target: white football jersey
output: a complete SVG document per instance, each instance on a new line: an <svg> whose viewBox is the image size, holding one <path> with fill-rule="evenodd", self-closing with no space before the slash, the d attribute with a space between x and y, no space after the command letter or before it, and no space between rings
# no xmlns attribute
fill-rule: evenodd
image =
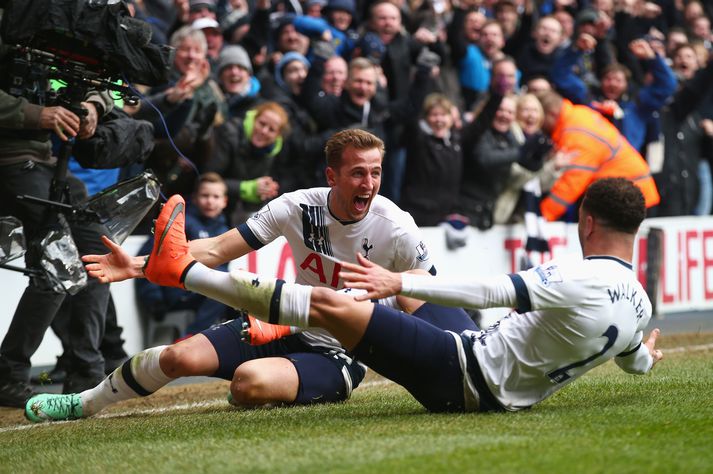
<svg viewBox="0 0 713 474"><path fill-rule="evenodd" d="M615 357L618 365L630 373L646 373L651 367L653 362L647 348L642 344L643 332L651 316L651 304L629 263L610 256L592 256L583 260L579 257L557 259L523 272L489 279L475 279L461 282L441 280L437 286L432 283L439 278L404 277L404 294L434 300L434 295L440 295L440 302L460 304L475 307L517 306L516 310L489 328L477 332L469 331L464 332L473 342L473 349L488 389L507 410L516 410L532 406L595 367ZM466 381L465 390L473 393L473 381Z"/></svg>
<svg viewBox="0 0 713 474"><path fill-rule="evenodd" d="M257 249L283 235L289 242L297 268L296 283L339 289L343 287L343 281L339 280L340 261L356 262L356 253L360 253L370 260L393 271L402 271L418 268L431 271L432 267L426 246L412 217L389 200L379 195L374 198L367 216L356 222L342 223L332 215L328 207L329 187L300 190L282 195L267 204L244 224L237 228L251 247ZM312 344L340 347L335 339L316 336L328 334L320 330L311 330L304 333L305 339Z"/></svg>

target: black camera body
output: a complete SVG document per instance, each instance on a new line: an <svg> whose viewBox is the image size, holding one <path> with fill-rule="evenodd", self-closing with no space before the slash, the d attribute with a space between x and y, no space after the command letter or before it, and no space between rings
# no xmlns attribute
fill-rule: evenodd
<svg viewBox="0 0 713 474"><path fill-rule="evenodd" d="M82 117L87 112L80 106L90 91L111 91L113 96L120 96L129 105L139 101L129 83L157 86L167 82L172 60L172 48L151 44L151 26L131 17L127 6L120 0L0 0L0 5L3 9L0 37L6 54L0 59L0 88L12 95L25 98L32 103L44 106L59 105ZM96 136L77 147L75 158L82 159L85 151L92 151L93 156L82 161L83 166L95 168L116 167L126 164L129 154L135 162L143 160L153 147L150 123L123 117L108 117L104 120L118 120L119 122L99 128ZM117 152L119 142L131 141L130 137L143 146L126 149L126 153ZM63 84L58 88L49 88L51 79ZM107 156L105 162L97 163L98 155Z"/></svg>
<svg viewBox="0 0 713 474"><path fill-rule="evenodd" d="M17 47L24 53L34 53L38 61L48 63L58 73L78 77L80 73L89 81L107 81L111 83L120 80L152 86L166 83L170 68L171 48L150 43L151 35L150 25L129 15L128 7L120 0L6 0L0 32L3 44Z"/></svg>
<svg viewBox="0 0 713 474"><path fill-rule="evenodd" d="M2 5L3 13L0 31L3 47L11 51L4 58L3 69L9 72L2 79L2 89L15 96L24 97L37 105L61 105L77 113L82 113L79 104L89 90L112 90L129 103L135 103L137 99L127 83L136 83L153 86L167 82L172 56L172 48L151 44L151 26L131 17L127 7L121 0L6 0ZM52 79L60 81L66 85L59 91L48 89L47 84Z"/></svg>

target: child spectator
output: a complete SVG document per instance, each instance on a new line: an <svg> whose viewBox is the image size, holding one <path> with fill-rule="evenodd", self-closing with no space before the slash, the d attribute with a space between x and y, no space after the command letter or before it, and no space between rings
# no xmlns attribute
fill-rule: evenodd
<svg viewBox="0 0 713 474"><path fill-rule="evenodd" d="M161 318L166 312L177 310L191 309L196 311L195 318L187 328L184 336L195 334L232 317L232 309L222 304L198 294L176 288L161 287L143 279L135 280L137 297L142 307L151 313L151 317ZM188 206L186 214L186 235L189 240L218 236L229 230L223 212L228 203L227 186L224 180L216 173L209 172L200 176L192 200L192 205ZM139 251L140 256L150 252L153 244L152 236ZM222 265L221 269L227 272L227 265Z"/></svg>

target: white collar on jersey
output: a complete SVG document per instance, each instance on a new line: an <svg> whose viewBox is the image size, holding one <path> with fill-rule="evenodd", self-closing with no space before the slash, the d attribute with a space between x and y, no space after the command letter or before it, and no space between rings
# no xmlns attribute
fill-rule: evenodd
<svg viewBox="0 0 713 474"><path fill-rule="evenodd" d="M604 255L598 255L600 256L594 255L596 256L589 256L584 258L585 260L604 259L612 260L617 262L621 264L630 270L633 270L633 266L631 263L617 257Z"/></svg>

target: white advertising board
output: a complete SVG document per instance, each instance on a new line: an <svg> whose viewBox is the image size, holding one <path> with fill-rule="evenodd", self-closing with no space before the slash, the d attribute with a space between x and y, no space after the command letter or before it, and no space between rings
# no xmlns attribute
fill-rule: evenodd
<svg viewBox="0 0 713 474"><path fill-rule="evenodd" d="M645 220L637 240L634 265L641 282L645 283L646 261L646 241L649 227L663 228L662 262L659 292L659 313L664 314L713 308L713 218L683 217ZM519 260L524 253L525 233L523 226L498 226L484 232L468 228L467 245L454 251L447 250L444 231L440 228L423 228L424 239L433 263L441 275L482 276L518 270ZM230 264L259 273L293 280L296 266L306 262L295 262L290 249L283 238ZM133 285L130 281L112 285L119 323L123 326L126 352L133 353L142 349L142 326L135 302ZM547 223L544 230L551 247L551 255L530 254L534 264L568 253L580 253L576 224ZM27 281L21 274L0 269L0 287L2 291L2 303L0 307L0 336L4 336ZM42 344L32 359L33 365L52 365L62 349L58 341L49 330ZM127 251L136 253L146 237L133 235L123 244ZM502 311L488 313L488 320L496 319ZM329 282L333 275L326 275Z"/></svg>

